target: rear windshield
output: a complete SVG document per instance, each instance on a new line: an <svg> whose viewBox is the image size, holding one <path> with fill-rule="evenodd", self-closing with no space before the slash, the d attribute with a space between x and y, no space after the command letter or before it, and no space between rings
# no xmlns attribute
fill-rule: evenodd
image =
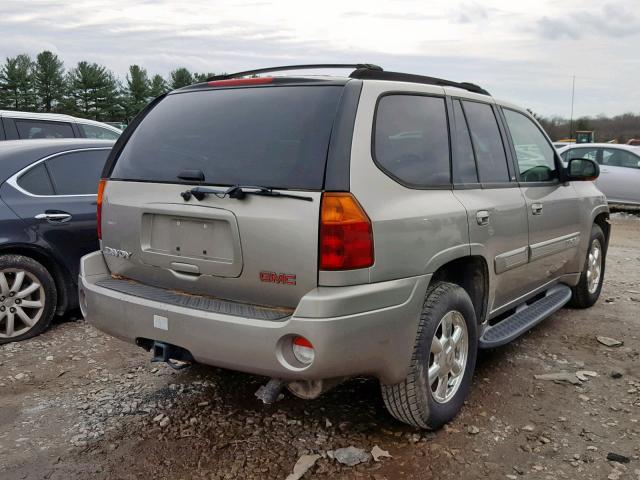
<svg viewBox="0 0 640 480"><path fill-rule="evenodd" d="M177 176L187 170L199 170L204 173L206 185L254 185L290 189L319 189L323 187L325 166L330 135L338 103L343 86L284 86L195 91L170 95L163 100L146 116L123 149L111 174L112 179L181 183Z"/></svg>

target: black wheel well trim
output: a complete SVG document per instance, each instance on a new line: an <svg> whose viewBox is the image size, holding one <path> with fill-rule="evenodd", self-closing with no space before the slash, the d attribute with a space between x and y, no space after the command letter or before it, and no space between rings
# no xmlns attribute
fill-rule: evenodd
<svg viewBox="0 0 640 480"><path fill-rule="evenodd" d="M604 234L605 238L605 244L604 248L606 253L609 244L611 231L611 226L609 220L610 217L609 212L600 212L593 218L593 223L599 226L602 230Z"/></svg>
<svg viewBox="0 0 640 480"><path fill-rule="evenodd" d="M433 274L430 283L432 284L438 281L444 281L456 284L463 288L469 295L474 306L477 322L479 324L483 323L487 315L488 309L489 283L489 272L487 263L485 258L479 255L471 255L455 258L440 266Z"/></svg>
<svg viewBox="0 0 640 480"><path fill-rule="evenodd" d="M70 301L69 288L73 288L75 284L71 277L71 273L62 265L44 248L30 244L25 244L16 243L10 244L0 245L0 256L5 255L21 255L31 258L44 266L50 273L54 280L57 292L57 298L56 313L61 314L72 308Z"/></svg>

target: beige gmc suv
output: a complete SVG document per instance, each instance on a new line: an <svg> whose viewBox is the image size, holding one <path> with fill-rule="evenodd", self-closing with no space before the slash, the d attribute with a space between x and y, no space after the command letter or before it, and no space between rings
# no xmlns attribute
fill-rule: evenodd
<svg viewBox="0 0 640 480"><path fill-rule="evenodd" d="M457 414L469 390L479 348L495 348L514 339L568 303L581 309L593 305L601 291L609 233L608 208L604 196L594 185L599 165L588 159L573 159L565 169L545 132L525 109L495 99L477 85L386 71L372 64L287 67L241 72L180 89L154 100L133 122L114 147L101 181L98 208L102 250L83 257L79 282L82 308L87 320L103 331L152 351L155 358L176 367L192 361L269 377L259 397L272 402L283 386L301 398L313 398L346 377L365 375L379 378L386 407L399 420L422 428L438 428ZM272 71L353 66L350 76L264 76Z"/></svg>

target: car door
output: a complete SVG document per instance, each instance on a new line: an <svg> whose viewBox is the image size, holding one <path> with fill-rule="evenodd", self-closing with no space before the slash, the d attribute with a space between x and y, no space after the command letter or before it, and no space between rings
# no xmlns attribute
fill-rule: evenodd
<svg viewBox="0 0 640 480"><path fill-rule="evenodd" d="M609 202L617 203L640 204L640 156L626 150L619 148L605 148L601 149L600 173L601 174L596 183L598 187L606 196Z"/></svg>
<svg viewBox="0 0 640 480"><path fill-rule="evenodd" d="M529 230L529 270L532 287L538 287L564 274L576 270L575 262L581 235L579 202L576 191L570 183L560 182L561 163L551 143L541 129L533 119L522 112L503 107L502 111L510 137L512 150L516 163L516 171L522 193L526 201Z"/></svg>
<svg viewBox="0 0 640 480"><path fill-rule="evenodd" d="M505 145L494 107L490 104L453 98L449 108L452 127L454 194L467 210L471 251L471 255L481 255L487 260L490 279L489 312L495 312L515 301L527 291L526 264L528 260L528 229L524 198L509 167Z"/></svg>
<svg viewBox="0 0 640 480"><path fill-rule="evenodd" d="M63 152L37 162L13 177L2 186L1 194L3 199L10 207L28 226L33 233L35 242L50 250L69 270L73 278L77 277L80 257L99 248L96 231L96 200L97 184L109 150L101 148Z"/></svg>

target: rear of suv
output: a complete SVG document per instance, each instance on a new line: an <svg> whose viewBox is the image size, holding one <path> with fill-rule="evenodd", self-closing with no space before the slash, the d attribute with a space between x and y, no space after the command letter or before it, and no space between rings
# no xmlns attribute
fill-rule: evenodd
<svg viewBox="0 0 640 480"><path fill-rule="evenodd" d="M145 348L177 368L176 360L192 361L271 377L261 396L266 402L274 399L283 385L300 398L313 398L345 378L362 374L379 378L386 406L397 419L422 428L437 428L457 414L470 387L478 347L492 348L509 342L569 302L578 307L591 306L600 295L609 230L607 203L591 181L599 174L595 162L576 158L565 170L547 136L525 110L494 99L477 85L385 71L373 65L356 65L349 77L245 77L265 70L242 72L177 90L152 102L134 121L114 147L101 181L98 204L101 251L83 257L79 282L81 305L86 318L102 331Z"/></svg>

